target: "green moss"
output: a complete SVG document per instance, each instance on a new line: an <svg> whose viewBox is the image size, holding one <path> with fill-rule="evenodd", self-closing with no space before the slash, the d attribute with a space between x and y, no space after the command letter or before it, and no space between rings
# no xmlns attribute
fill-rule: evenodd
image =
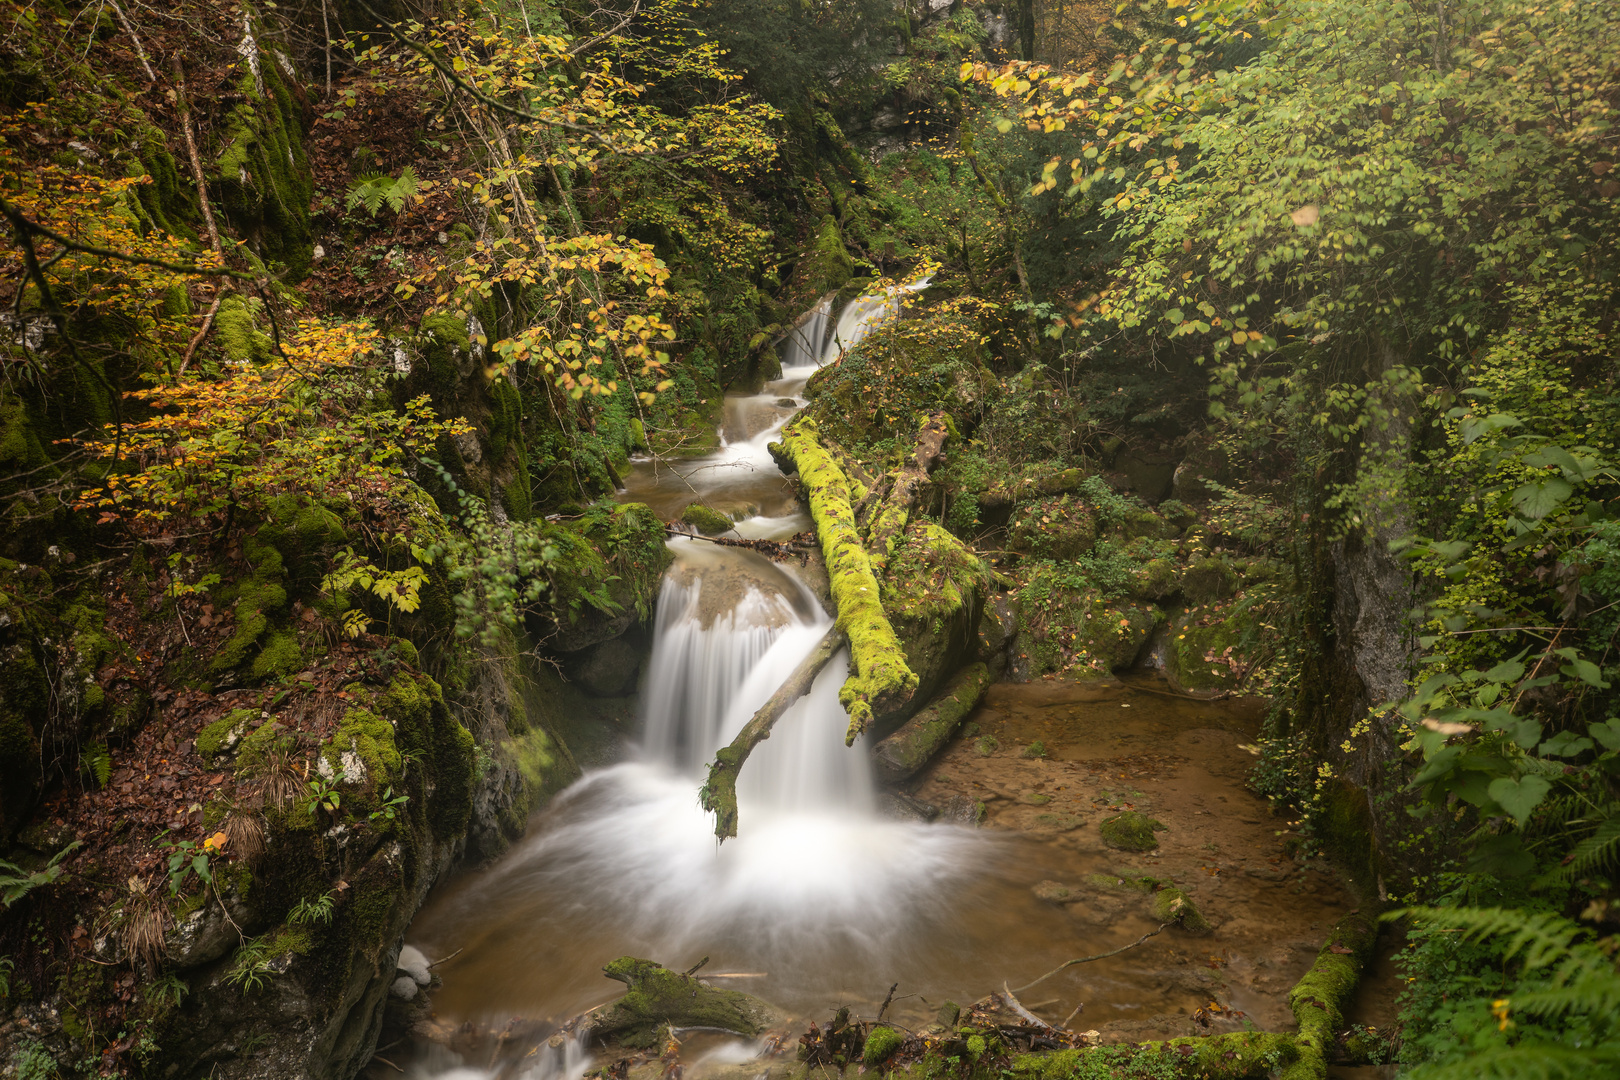
<svg viewBox="0 0 1620 1080"><path fill-rule="evenodd" d="M256 328L254 315L262 303L255 299L245 299L235 294L227 294L221 301L214 320L214 338L223 350L227 359L239 363L267 363L272 356L273 344L271 337Z"/></svg>
<svg viewBox="0 0 1620 1080"><path fill-rule="evenodd" d="M334 775L343 775L351 770L346 767L345 756L353 754L365 768L364 784L372 790L379 790L385 785L392 785L400 779L403 761L395 742L394 728L385 718L366 708L351 708L344 713L335 732L323 753L323 759ZM358 695L359 688L350 686L349 691Z"/></svg>
<svg viewBox="0 0 1620 1080"><path fill-rule="evenodd" d="M244 553L254 568L250 576L234 586L236 627L231 639L216 654L211 666L214 671L229 670L240 665L269 628L271 615L280 613L287 603L287 594L283 586L284 562L279 550L255 536L247 539L244 544Z"/></svg>
<svg viewBox="0 0 1620 1080"><path fill-rule="evenodd" d="M1213 929L1192 901L1181 889L1171 886L1167 886L1154 893L1151 902L1151 912L1154 919L1162 923L1174 922L1187 931L1200 934L1210 933Z"/></svg>
<svg viewBox="0 0 1620 1080"><path fill-rule="evenodd" d="M836 219L830 214L823 218L817 227L805 271L805 279L812 292L818 296L840 289L854 274L854 262L845 246Z"/></svg>
<svg viewBox="0 0 1620 1080"><path fill-rule="evenodd" d="M273 631L255 658L250 673L259 678L290 675L305 667L305 658L295 633L290 630Z"/></svg>
<svg viewBox="0 0 1620 1080"><path fill-rule="evenodd" d="M1156 607L1106 600L1085 573L1072 565L1042 562L1020 571L1024 583L1019 591L1019 644L1023 670L1030 676L1061 674L1072 677L1098 677L1133 666L1163 615Z"/></svg>
<svg viewBox="0 0 1620 1080"><path fill-rule="evenodd" d="M656 1046L662 1029L668 1026L713 1028L752 1037L761 1034L774 1016L764 1004L744 993L705 986L693 977L673 972L651 961L622 956L602 969L607 977L624 983L629 989L623 997L599 1013L593 1029L632 1049Z"/></svg>
<svg viewBox="0 0 1620 1080"><path fill-rule="evenodd" d="M881 1025L871 1029L867 1034L862 1057L863 1063L869 1067L878 1066L889 1059L904 1041L904 1035L892 1028Z"/></svg>
<svg viewBox="0 0 1620 1080"><path fill-rule="evenodd" d="M681 515L681 521L692 526L705 535L716 535L732 530L734 523L729 517L699 503L692 503L685 508Z"/></svg>
<svg viewBox="0 0 1620 1080"><path fill-rule="evenodd" d="M216 759L235 746L227 746L233 738L238 741L247 733L248 726L260 717L259 710L240 708L232 710L219 719L208 725L198 734L195 743L197 752L205 764L212 765Z"/></svg>
<svg viewBox="0 0 1620 1080"><path fill-rule="evenodd" d="M1019 505L1008 528L1008 548L1019 553L1057 560L1074 560L1091 551L1097 540L1097 524L1092 508L1067 494Z"/></svg>
<svg viewBox="0 0 1620 1080"><path fill-rule="evenodd" d="M851 743L871 722L874 709L888 709L908 701L918 685L918 678L908 667L905 655L886 614L864 545L857 531L850 502L850 482L829 451L819 443L815 423L804 415L784 428L780 451L795 467L809 496L811 512L828 570L840 628L849 640L855 671L840 689L840 700L851 719L846 741Z"/></svg>
<svg viewBox="0 0 1620 1080"><path fill-rule="evenodd" d="M1240 585L1238 574L1228 559L1219 555L1207 555L1188 564L1182 579L1182 593L1190 603L1204 604L1228 598L1236 593Z"/></svg>
<svg viewBox="0 0 1620 1080"><path fill-rule="evenodd" d="M1136 852L1153 850L1159 846L1154 833L1166 828L1161 822L1135 811L1126 811L1102 821L1099 827L1100 836L1107 845L1120 850Z"/></svg>
<svg viewBox="0 0 1620 1080"><path fill-rule="evenodd" d="M873 749L874 760L883 777L892 782L909 777L924 765L954 734L957 728L982 698L992 680L987 667L981 663L974 663L956 675L942 694L933 699L895 732L882 740Z"/></svg>
<svg viewBox="0 0 1620 1080"><path fill-rule="evenodd" d="M1283 1080L1319 1080L1326 1075L1326 1054L1345 1025L1343 1014L1354 996L1363 969L1372 957L1377 938L1376 912L1370 910L1346 915L1332 930L1312 966L1289 993L1289 1004L1300 1026L1296 1041L1301 1056L1282 1073Z"/></svg>
<svg viewBox="0 0 1620 1080"><path fill-rule="evenodd" d="M1238 685L1238 672L1231 663L1235 658L1242 667L1241 641L1252 628L1252 616L1230 605L1194 609L1180 616L1172 626L1166 640L1165 657L1166 673L1175 685L1192 692L1211 692L1232 690Z"/></svg>

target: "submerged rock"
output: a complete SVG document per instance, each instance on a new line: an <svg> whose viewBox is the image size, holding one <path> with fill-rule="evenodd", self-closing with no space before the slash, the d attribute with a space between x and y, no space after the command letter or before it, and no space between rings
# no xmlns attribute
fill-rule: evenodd
<svg viewBox="0 0 1620 1080"><path fill-rule="evenodd" d="M1102 821L1099 827L1100 836L1107 845L1119 850L1140 852L1156 849L1159 845L1154 833L1167 829L1161 822L1135 811L1126 811Z"/></svg>

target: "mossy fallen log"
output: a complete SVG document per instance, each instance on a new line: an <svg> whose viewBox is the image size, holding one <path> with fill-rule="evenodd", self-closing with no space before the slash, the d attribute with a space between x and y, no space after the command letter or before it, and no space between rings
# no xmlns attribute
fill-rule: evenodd
<svg viewBox="0 0 1620 1080"><path fill-rule="evenodd" d="M736 784L742 765L754 748L768 737L773 726L794 702L809 692L817 676L843 643L843 632L835 624L729 744L717 751L716 760L710 766L707 780L700 792L700 803L705 810L716 815L715 834L720 841L737 836L738 816Z"/></svg>
<svg viewBox="0 0 1620 1080"><path fill-rule="evenodd" d="M1343 1012L1356 991L1363 969L1370 960L1376 943L1378 926L1376 912L1357 912L1345 916L1336 924L1309 970L1290 992L1289 1003L1300 1028L1296 1040L1301 1055L1281 1074L1283 1080L1325 1080L1329 1053L1336 1047L1338 1035L1345 1026Z"/></svg>
<svg viewBox="0 0 1620 1080"><path fill-rule="evenodd" d="M935 411L918 432L911 462L896 472L886 497L872 520L868 536L868 548L875 572L882 574L902 538L918 501L923 485L942 459L944 445L949 435L949 424L943 411Z"/></svg>
<svg viewBox="0 0 1620 1080"><path fill-rule="evenodd" d="M785 427L778 451L799 474L810 503L812 517L827 566L838 614L836 623L850 642L854 671L840 690L840 701L850 718L845 745L851 745L871 721L874 709L890 711L909 701L919 682L907 664L905 654L883 609L878 583L854 519L849 480L830 451L820 444L815 423L804 416Z"/></svg>
<svg viewBox="0 0 1620 1080"><path fill-rule="evenodd" d="M993 679L985 663L975 663L960 672L948 683L943 691L897 730L877 744L873 751L874 762L881 778L895 784L909 777L922 767L952 736L961 723L983 697Z"/></svg>
<svg viewBox="0 0 1620 1080"><path fill-rule="evenodd" d="M657 1046L664 1027L718 1029L756 1038L786 1018L766 1002L743 992L712 987L691 975L678 973L651 961L623 956L602 969L607 977L626 984L628 993L591 1017L590 1031L595 1038L611 1040L627 1048L644 1049Z"/></svg>

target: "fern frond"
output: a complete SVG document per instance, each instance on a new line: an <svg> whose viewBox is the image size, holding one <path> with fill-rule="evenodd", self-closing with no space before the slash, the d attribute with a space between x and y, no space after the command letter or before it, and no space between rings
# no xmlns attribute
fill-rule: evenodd
<svg viewBox="0 0 1620 1080"><path fill-rule="evenodd" d="M1594 970L1582 962L1577 970L1559 973L1553 986L1513 994L1510 1000L1513 1012L1543 1018L1555 1018L1571 1015L1590 1015L1597 1023L1612 1029L1615 1020L1620 1017L1620 976L1599 952L1594 966L1608 970Z"/></svg>
<svg viewBox="0 0 1620 1080"><path fill-rule="evenodd" d="M1420 1065L1406 1074L1407 1080L1591 1080L1596 1077L1617 1075L1620 1065L1620 1046L1607 1045L1578 1049L1537 1042L1488 1049L1459 1061L1436 1065Z"/></svg>
<svg viewBox="0 0 1620 1080"><path fill-rule="evenodd" d="M1544 967L1570 957L1576 941L1588 933L1582 926L1553 912L1531 912L1510 908L1443 908L1407 908L1402 914L1419 924L1463 931L1464 940L1507 937L1504 954L1508 959L1524 952L1523 962L1528 971Z"/></svg>
<svg viewBox="0 0 1620 1080"><path fill-rule="evenodd" d="M1565 883L1595 872L1605 872L1620 864L1620 809L1610 806L1606 817L1600 822L1595 832L1575 846L1565 863L1549 871L1538 879L1537 885Z"/></svg>

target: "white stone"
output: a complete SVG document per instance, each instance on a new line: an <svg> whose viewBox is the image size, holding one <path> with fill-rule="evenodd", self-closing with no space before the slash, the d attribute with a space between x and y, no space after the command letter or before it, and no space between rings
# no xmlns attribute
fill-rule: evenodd
<svg viewBox="0 0 1620 1080"><path fill-rule="evenodd" d="M391 983L390 994L405 1001L412 1001L418 995L418 985L410 976L401 976Z"/></svg>
<svg viewBox="0 0 1620 1080"><path fill-rule="evenodd" d="M406 945L402 948L396 966L397 970L407 973L419 986L427 986L431 980L430 967L428 960L420 950L413 946Z"/></svg>

